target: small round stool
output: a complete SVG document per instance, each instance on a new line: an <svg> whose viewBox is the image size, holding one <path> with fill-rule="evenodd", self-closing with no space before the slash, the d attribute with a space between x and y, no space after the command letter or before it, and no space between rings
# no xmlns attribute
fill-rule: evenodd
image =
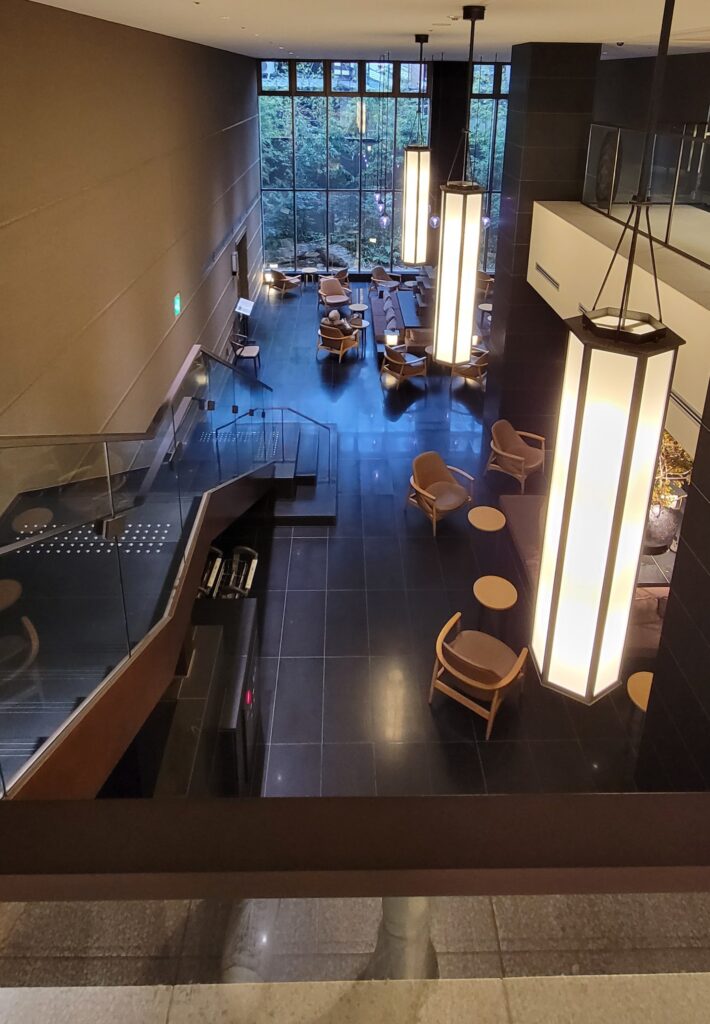
<svg viewBox="0 0 710 1024"><path fill-rule="evenodd" d="M487 506L476 506L469 511L468 516L468 521L474 528L484 532L496 532L502 529L506 524L506 517L501 511L493 507Z"/></svg>
<svg viewBox="0 0 710 1024"><path fill-rule="evenodd" d="M53 513L50 509L41 507L28 509L16 515L11 524L13 531L18 534L23 534L30 535L41 531L50 525L53 519Z"/></svg>
<svg viewBox="0 0 710 1024"><path fill-rule="evenodd" d="M480 604L493 611L501 611L508 610L516 604L518 596L517 590L514 585L504 578L496 575L481 576L474 582L473 589L474 595Z"/></svg>
<svg viewBox="0 0 710 1024"><path fill-rule="evenodd" d="M14 605L19 599L22 593L22 585L17 581L13 579L2 579L0 582L0 611L5 611Z"/></svg>
<svg viewBox="0 0 710 1024"><path fill-rule="evenodd" d="M627 694L634 705L641 711L645 713L647 710L653 679L653 673L648 671L640 671L631 675L627 681Z"/></svg>

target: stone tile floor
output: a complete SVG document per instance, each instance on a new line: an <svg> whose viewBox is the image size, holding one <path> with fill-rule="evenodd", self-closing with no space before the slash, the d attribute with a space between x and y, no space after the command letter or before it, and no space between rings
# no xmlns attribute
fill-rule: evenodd
<svg viewBox="0 0 710 1024"><path fill-rule="evenodd" d="M223 981L307 981L352 980L368 976L382 918L382 901L374 899L290 899L235 902L203 901L0 904L0 986L205 984ZM429 933L440 978L502 978L559 975L695 972L710 971L710 894L659 895L628 895L432 898Z"/></svg>

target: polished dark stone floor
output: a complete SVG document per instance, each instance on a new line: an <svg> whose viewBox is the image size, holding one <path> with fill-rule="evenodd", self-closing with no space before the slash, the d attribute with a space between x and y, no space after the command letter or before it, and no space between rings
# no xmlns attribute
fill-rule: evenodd
<svg viewBox="0 0 710 1024"><path fill-rule="evenodd" d="M443 522L434 540L428 520L404 503L413 455L431 448L476 476L475 503L494 503L507 482L481 480L482 394L457 384L451 393L447 376L431 376L427 391L417 381L393 395L381 388L371 338L366 357L338 366L336 359L315 362L316 294L310 287L300 296L267 299L257 307L250 335L263 346L263 376L275 389L275 400L291 404L339 428L339 506L336 526L265 529L257 524L244 525L244 538L258 547L261 559L255 586L260 599L264 726L263 775L254 788L265 795L387 795L561 791L611 791L636 789L631 735L639 725L623 690L589 709L540 687L531 669L522 694L502 707L490 742L484 741L484 721L438 693L431 708L427 702L435 636L450 615L461 610L466 627L480 624L480 611L470 589L478 575L496 571L519 584L520 602L514 612L482 624L518 649L526 640L530 608L506 538L477 535L461 511Z"/></svg>

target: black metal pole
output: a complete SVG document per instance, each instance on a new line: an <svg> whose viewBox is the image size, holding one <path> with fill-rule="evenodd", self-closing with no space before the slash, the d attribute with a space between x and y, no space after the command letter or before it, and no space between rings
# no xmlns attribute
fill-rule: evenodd
<svg viewBox="0 0 710 1024"><path fill-rule="evenodd" d="M485 6L468 5L463 8L463 19L471 21L469 47L466 100L465 113L465 119L463 131L463 152L462 181L467 180L469 149L469 140L470 100L472 92L473 76L475 25L477 20L482 20L485 16Z"/></svg>

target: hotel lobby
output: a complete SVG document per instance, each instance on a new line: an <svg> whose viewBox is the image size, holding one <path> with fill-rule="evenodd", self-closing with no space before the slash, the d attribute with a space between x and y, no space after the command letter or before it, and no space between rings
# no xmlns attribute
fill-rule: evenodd
<svg viewBox="0 0 710 1024"><path fill-rule="evenodd" d="M0 384L0 816L6 840L0 882L0 983L42 985L37 923L23 953L12 901L51 908L114 900L118 922L136 900L166 907L156 943L172 950L167 984L226 980L229 950L262 981L436 977L425 942L413 968L388 945L400 926L411 954L420 910L431 926L443 978L505 977L505 898L639 899L692 893L678 914L700 915L708 876L704 809L710 782L710 519L710 129L710 49L696 0L601 5L584 15L571 3L363 8L360 17L282 4L262 13L215 0L188 3L7 0L0 14L7 177L1 227L5 373ZM320 966L292 970L283 936L273 965L260 970L259 935L275 936L290 914L308 952ZM342 902L342 928L366 920L367 948L319 948ZM495 945L458 947L451 936L479 913L490 913ZM75 984L53 963L48 984ZM620 970L583 959L592 974ZM212 928L224 946L204 953ZM173 950L172 913L184 937ZM94 966L83 978L110 979Z"/></svg>

